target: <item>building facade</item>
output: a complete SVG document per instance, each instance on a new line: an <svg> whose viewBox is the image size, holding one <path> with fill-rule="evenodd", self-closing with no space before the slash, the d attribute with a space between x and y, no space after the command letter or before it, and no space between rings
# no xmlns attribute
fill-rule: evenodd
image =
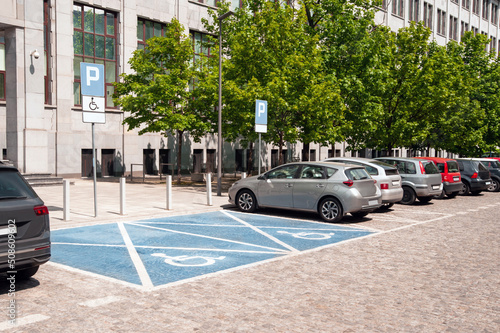
<svg viewBox="0 0 500 333"><path fill-rule="evenodd" d="M124 113L112 104L113 82L117 80L120 73L130 72L128 61L135 49L143 48L148 37L162 34L166 25L175 17L183 24L193 40L196 56L201 56L207 51L196 48L197 42L205 38L201 19L208 17L207 9L215 5L216 0L92 0L84 1L52 0L3 0L0 15L0 145L3 160L8 160L25 173L47 173L67 177L90 176L92 171L92 147L91 124L82 121L81 81L79 65L81 61L102 64L105 69L105 90L106 124L95 124L95 146L97 161L97 171L100 176L120 176L129 172L134 164L134 169L153 174L170 170L175 162L175 138L158 134L146 134L139 136L136 131L130 131L123 125ZM451 40L458 40L465 30L486 34L491 40L490 49L500 49L498 22L498 2L494 0L430 0L386 0L376 16L376 23L390 26L394 30L406 26L412 21L423 21L433 30L433 36L441 45ZM197 144L186 135L182 155L183 172L216 172L217 138L210 135ZM314 144L304 145L299 143L287 145L283 153L286 161L305 160L318 160L331 156L349 156L344 142L327 147ZM249 152L237 143L224 143L222 165L225 172L247 171L253 167L247 164ZM263 148L263 165L268 168L276 165L278 160L278 148L267 145ZM354 155L370 157L371 152L363 151ZM396 150L395 155L406 156L406 151ZM232 7L239 6L239 0L231 0ZM255 157L253 169L258 165Z"/></svg>

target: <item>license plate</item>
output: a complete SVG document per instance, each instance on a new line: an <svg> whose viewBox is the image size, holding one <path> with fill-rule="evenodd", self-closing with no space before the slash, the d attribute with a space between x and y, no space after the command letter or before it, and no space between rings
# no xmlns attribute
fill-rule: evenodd
<svg viewBox="0 0 500 333"><path fill-rule="evenodd" d="M484 183L487 185L490 185L492 183L488 181Z"/></svg>
<svg viewBox="0 0 500 333"><path fill-rule="evenodd" d="M376 205L378 204L378 201L376 200L371 200L368 202L369 206Z"/></svg>
<svg viewBox="0 0 500 333"><path fill-rule="evenodd" d="M433 190L439 190L440 189L440 185L434 185L432 186Z"/></svg>
<svg viewBox="0 0 500 333"><path fill-rule="evenodd" d="M11 226L13 227L6 227L0 228L0 235L7 235L11 233L17 233L17 229L16 226Z"/></svg>
<svg viewBox="0 0 500 333"><path fill-rule="evenodd" d="M458 182L459 181L459 177L453 177L454 182Z"/></svg>

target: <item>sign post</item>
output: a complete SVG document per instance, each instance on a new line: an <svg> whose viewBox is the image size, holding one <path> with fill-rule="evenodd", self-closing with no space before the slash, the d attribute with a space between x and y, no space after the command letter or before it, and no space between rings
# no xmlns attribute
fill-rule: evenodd
<svg viewBox="0 0 500 333"><path fill-rule="evenodd" d="M258 154L259 158L258 171L259 176L261 172L261 164L262 160L261 153L261 133L267 133L267 101L260 100L256 100L255 126L255 130L259 135L259 144Z"/></svg>
<svg viewBox="0 0 500 333"><path fill-rule="evenodd" d="M104 69L104 65L100 64L88 63L81 62L80 65L81 85L82 103L83 114L82 115L84 123L92 123L92 140L93 172L94 194L94 217L98 216L97 207L96 174L95 138L95 123L105 123L105 108Z"/></svg>

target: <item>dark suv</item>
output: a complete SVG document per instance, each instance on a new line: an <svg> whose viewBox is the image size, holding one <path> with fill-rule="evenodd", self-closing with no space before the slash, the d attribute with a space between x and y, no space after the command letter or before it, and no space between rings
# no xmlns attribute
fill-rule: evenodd
<svg viewBox="0 0 500 333"><path fill-rule="evenodd" d="M490 185L491 185L492 181L490 177L490 173L488 170L480 161L472 159L457 159L457 161L462 179L463 187L459 194L462 195L466 195L471 194L476 195L483 191L487 190Z"/></svg>
<svg viewBox="0 0 500 333"><path fill-rule="evenodd" d="M490 158L479 158L475 160L479 161L489 170L492 182L491 183L487 190L490 192L496 192L500 191L500 163L498 160Z"/></svg>
<svg viewBox="0 0 500 333"><path fill-rule="evenodd" d="M18 279L27 279L36 273L40 265L48 261L51 255L50 242L49 213L47 208L16 168L0 164L0 273L5 273Z"/></svg>

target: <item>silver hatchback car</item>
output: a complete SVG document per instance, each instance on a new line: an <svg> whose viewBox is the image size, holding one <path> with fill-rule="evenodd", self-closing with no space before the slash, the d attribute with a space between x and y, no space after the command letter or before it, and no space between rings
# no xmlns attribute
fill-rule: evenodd
<svg viewBox="0 0 500 333"><path fill-rule="evenodd" d="M430 201L434 198L433 197L441 194L443 187L441 174L434 163L432 161L409 158L393 157L381 157L375 159L397 167L402 179L402 185L404 193L402 200L398 203L405 204L413 204L418 197L419 202L426 203Z"/></svg>
<svg viewBox="0 0 500 333"><path fill-rule="evenodd" d="M367 158L341 157L334 157L323 160L326 162L334 162L350 164L362 166L365 168L370 176L377 181L377 185L381 190L383 205L379 208L384 209L388 209L401 200L403 196L402 181L401 176L396 168L381 161Z"/></svg>
<svg viewBox="0 0 500 333"><path fill-rule="evenodd" d="M327 222L339 222L347 212L356 217L362 217L381 206L382 202L380 189L375 185L375 180L371 178L363 167L329 162L297 162L283 165L275 168L261 175L242 179L234 183L229 190L229 202L237 205L242 212L253 212L260 207L278 208L316 212Z"/></svg>

